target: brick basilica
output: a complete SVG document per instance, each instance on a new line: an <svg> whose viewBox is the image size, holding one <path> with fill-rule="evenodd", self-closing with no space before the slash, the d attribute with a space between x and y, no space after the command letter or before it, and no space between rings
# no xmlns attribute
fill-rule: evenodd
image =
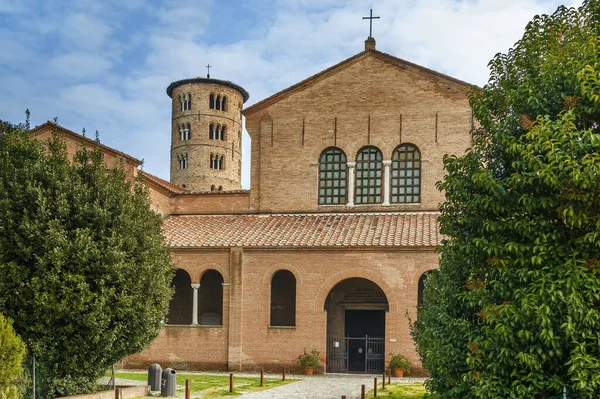
<svg viewBox="0 0 600 399"><path fill-rule="evenodd" d="M315 349L320 352L322 369L327 372L381 372L392 353L402 353L410 359L417 374L421 366L409 331L409 318L415 319L426 274L439 266L437 250L443 237L438 233L438 206L445 198L435 185L443 176L443 155L463 153L471 144L472 115L466 95L467 83L376 50L374 38L368 37L364 51L244 109L249 94L235 83L208 77L185 79L172 83L166 90L172 101L171 160L170 182L138 170L141 161L102 145L108 166L120 161L131 174L144 173L153 207L164 216L164 230L177 268L173 282L175 292L163 331L144 351L123 360L123 367L138 368L155 362L179 369L217 369L238 370L296 368L298 354ZM251 140L251 189L241 190L242 115ZM85 137L49 122L33 130L42 140L57 128L67 139L70 151Z"/></svg>

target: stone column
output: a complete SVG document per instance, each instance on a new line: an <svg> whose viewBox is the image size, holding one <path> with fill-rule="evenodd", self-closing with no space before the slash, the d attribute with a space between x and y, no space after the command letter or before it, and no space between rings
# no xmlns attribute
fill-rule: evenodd
<svg viewBox="0 0 600 399"><path fill-rule="evenodd" d="M355 166L356 162L347 162L348 172L348 199L347 206L350 207L354 207L354 201L355 171Z"/></svg>
<svg viewBox="0 0 600 399"><path fill-rule="evenodd" d="M198 290L200 286L200 284L191 284L191 286L193 290L193 308L192 321L192 325L198 325Z"/></svg>
<svg viewBox="0 0 600 399"><path fill-rule="evenodd" d="M384 183L383 181L384 189L384 194L382 206L389 206L390 204L390 188L391 184L390 173L390 166L392 162L391 160L383 160L382 163L384 167Z"/></svg>

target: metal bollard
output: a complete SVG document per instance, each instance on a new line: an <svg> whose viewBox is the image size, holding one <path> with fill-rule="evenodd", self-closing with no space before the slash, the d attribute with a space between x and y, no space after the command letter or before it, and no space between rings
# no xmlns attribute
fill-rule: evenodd
<svg viewBox="0 0 600 399"><path fill-rule="evenodd" d="M365 399L365 385L363 385L365 384L361 385L361 399Z"/></svg>
<svg viewBox="0 0 600 399"><path fill-rule="evenodd" d="M286 373L285 366L283 367L282 376L282 381L285 381L286 379Z"/></svg>
<svg viewBox="0 0 600 399"><path fill-rule="evenodd" d="M233 393L234 391L234 390L233 373L230 373L229 390L229 392Z"/></svg>
<svg viewBox="0 0 600 399"><path fill-rule="evenodd" d="M384 371L382 381L382 391L384 391L385 390L386 376Z"/></svg>
<svg viewBox="0 0 600 399"><path fill-rule="evenodd" d="M190 379L186 379L185 392L185 399L190 399L191 397L191 384Z"/></svg>
<svg viewBox="0 0 600 399"><path fill-rule="evenodd" d="M374 398L378 397L377 396L377 377L375 377L374 380Z"/></svg>
<svg viewBox="0 0 600 399"><path fill-rule="evenodd" d="M260 386L263 387L264 383L264 372L262 368L261 367L260 374Z"/></svg>

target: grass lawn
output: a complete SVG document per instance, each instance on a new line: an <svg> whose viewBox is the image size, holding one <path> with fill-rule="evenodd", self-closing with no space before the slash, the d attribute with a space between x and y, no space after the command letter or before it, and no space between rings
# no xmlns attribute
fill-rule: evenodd
<svg viewBox="0 0 600 399"><path fill-rule="evenodd" d="M190 379L192 393L203 393L202 398L216 398L224 396L231 396L240 395L244 391L256 391L270 388L294 381L290 380L283 381L279 379L264 378L264 386L260 387L260 378L238 377L234 376L234 393L229 393L229 376L222 376L178 373L176 377L177 385L181 385L185 386L186 379ZM114 377L125 379L141 381L147 381L147 373L138 373L116 372ZM178 392L183 392L185 389L178 389Z"/></svg>
<svg viewBox="0 0 600 399"><path fill-rule="evenodd" d="M384 397L388 399L422 399L426 392L423 383L413 383L407 384L395 383L391 385L386 385L386 390L381 392L381 388L378 388L378 393L377 397ZM373 398L373 394L371 391L368 397Z"/></svg>

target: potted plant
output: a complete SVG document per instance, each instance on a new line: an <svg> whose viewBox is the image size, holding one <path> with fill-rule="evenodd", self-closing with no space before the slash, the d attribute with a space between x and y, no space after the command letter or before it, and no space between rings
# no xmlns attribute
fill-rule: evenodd
<svg viewBox="0 0 600 399"><path fill-rule="evenodd" d="M390 364L389 362L389 367L395 377L403 377L404 373L410 371L411 364L409 360L404 355L391 353Z"/></svg>
<svg viewBox="0 0 600 399"><path fill-rule="evenodd" d="M312 375L315 368L318 368L320 364L319 351L314 349L309 353L306 352L306 349L304 349L304 353L298 356L300 366L304 369L306 375Z"/></svg>

